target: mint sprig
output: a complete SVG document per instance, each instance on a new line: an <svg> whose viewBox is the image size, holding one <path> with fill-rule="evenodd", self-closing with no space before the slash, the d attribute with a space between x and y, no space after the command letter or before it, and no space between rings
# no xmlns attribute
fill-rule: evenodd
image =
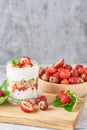
<svg viewBox="0 0 87 130"><path fill-rule="evenodd" d="M2 97L0 97L0 104L4 103L6 100L7 102L7 100L10 95L10 93L7 89L7 81L5 80L0 87L0 91L1 89L4 93L4 96Z"/></svg>
<svg viewBox="0 0 87 130"><path fill-rule="evenodd" d="M70 96L71 100L72 101L68 104L62 104L59 97L57 95L56 98L52 103L53 106L58 107L63 107L65 110L70 112L73 111L77 103L77 98L74 93L73 93L69 90L65 92Z"/></svg>
<svg viewBox="0 0 87 130"><path fill-rule="evenodd" d="M13 60L12 58L12 64L14 65L18 65L19 64L19 60L14 58Z"/></svg>

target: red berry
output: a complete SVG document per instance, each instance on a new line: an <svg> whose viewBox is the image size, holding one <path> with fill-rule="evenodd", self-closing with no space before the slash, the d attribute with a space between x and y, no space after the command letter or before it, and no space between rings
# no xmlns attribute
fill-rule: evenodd
<svg viewBox="0 0 87 130"><path fill-rule="evenodd" d="M55 72L56 74L56 69L53 67L46 67L46 73L50 75L54 74Z"/></svg>
<svg viewBox="0 0 87 130"><path fill-rule="evenodd" d="M49 82L50 75L45 73L41 76L42 81L43 80Z"/></svg>
<svg viewBox="0 0 87 130"><path fill-rule="evenodd" d="M78 69L79 74L83 74L87 72L87 69L84 67L82 67Z"/></svg>
<svg viewBox="0 0 87 130"><path fill-rule="evenodd" d="M49 80L49 82L54 83L58 83L59 81L57 77L51 76Z"/></svg>
<svg viewBox="0 0 87 130"><path fill-rule="evenodd" d="M79 77L70 77L69 79L69 83L72 84L77 84L78 78Z"/></svg>
<svg viewBox="0 0 87 130"><path fill-rule="evenodd" d="M4 93L1 89L0 91L0 97L3 97L4 95Z"/></svg>
<svg viewBox="0 0 87 130"><path fill-rule="evenodd" d="M66 64L65 63L64 68L68 70L72 70L72 66L70 64Z"/></svg>
<svg viewBox="0 0 87 130"><path fill-rule="evenodd" d="M63 94L63 95L60 100L62 104L67 104L71 102L71 101L70 97L66 94Z"/></svg>
<svg viewBox="0 0 87 130"><path fill-rule="evenodd" d="M61 84L69 84L69 80L67 79L63 79L62 81L61 79Z"/></svg>
<svg viewBox="0 0 87 130"><path fill-rule="evenodd" d="M65 92L66 91L62 90L58 92L58 97L61 98L62 98L63 94L65 94Z"/></svg>
<svg viewBox="0 0 87 130"><path fill-rule="evenodd" d="M83 73L81 77L85 80L83 81L87 81L87 73L84 73L84 75Z"/></svg>
<svg viewBox="0 0 87 130"><path fill-rule="evenodd" d="M77 69L72 69L71 72L71 76L74 77L78 77L79 75L79 74Z"/></svg>
<svg viewBox="0 0 87 130"><path fill-rule="evenodd" d="M78 63L75 67L75 69L79 69L80 68L84 66L80 64L79 65Z"/></svg>
<svg viewBox="0 0 87 130"><path fill-rule="evenodd" d="M60 72L60 75L61 79L68 79L70 76L70 71L66 69L62 69Z"/></svg>
<svg viewBox="0 0 87 130"><path fill-rule="evenodd" d="M64 64L64 59L63 58L59 60L53 65L54 68L58 68L63 66Z"/></svg>
<svg viewBox="0 0 87 130"><path fill-rule="evenodd" d="M45 101L40 101L38 104L39 108L42 110L46 110L48 107L48 103Z"/></svg>
<svg viewBox="0 0 87 130"><path fill-rule="evenodd" d="M47 103L47 98L45 96L42 96L35 98L35 103L38 105L39 102L42 101L46 101Z"/></svg>
<svg viewBox="0 0 87 130"><path fill-rule="evenodd" d="M40 78L41 78L41 77L45 72L45 70L42 66L40 67L39 68L38 74Z"/></svg>
<svg viewBox="0 0 87 130"><path fill-rule="evenodd" d="M60 82L61 77L60 79L60 74L61 73L57 72L51 76L56 77Z"/></svg>

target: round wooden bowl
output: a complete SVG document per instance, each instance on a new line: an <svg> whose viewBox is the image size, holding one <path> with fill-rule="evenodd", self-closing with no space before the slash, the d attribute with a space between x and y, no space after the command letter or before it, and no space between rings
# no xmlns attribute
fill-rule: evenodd
<svg viewBox="0 0 87 130"><path fill-rule="evenodd" d="M78 84L72 84L74 85L68 84L69 85L62 84L58 84L46 82L47 81L41 80L39 77L38 82L38 86L42 92L50 93L57 94L58 92L58 91L62 90L66 90L64 91L68 90L72 91L77 97L82 97L86 95L87 93L87 82L82 83Z"/></svg>

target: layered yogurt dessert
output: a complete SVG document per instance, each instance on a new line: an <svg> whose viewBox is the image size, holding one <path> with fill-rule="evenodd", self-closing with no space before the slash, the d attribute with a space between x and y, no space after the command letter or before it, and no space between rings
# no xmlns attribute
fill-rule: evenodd
<svg viewBox="0 0 87 130"><path fill-rule="evenodd" d="M22 58L18 59L12 59L12 60L7 62L6 71L7 75L8 87L9 92L10 90L11 96L10 101L15 100L15 101L17 100L18 101L26 99L32 99L36 97L38 92L37 82L38 74L38 64L37 62L30 59L30 57L24 56Z"/></svg>

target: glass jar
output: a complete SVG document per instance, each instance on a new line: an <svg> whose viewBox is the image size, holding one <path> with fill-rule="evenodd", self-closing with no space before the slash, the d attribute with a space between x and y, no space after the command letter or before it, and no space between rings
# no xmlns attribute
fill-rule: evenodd
<svg viewBox="0 0 87 130"><path fill-rule="evenodd" d="M36 61L32 60L33 67L32 65L32 67L28 66L26 66L22 68L16 66L16 67L12 65L11 61L8 61L6 67L7 82L8 84L8 91L10 91L10 96L8 100L9 100L9 102L15 105L19 104L20 102L21 101L27 99L32 100L30 101L34 101L34 100L38 93L37 79L38 77L38 68L39 70L38 63Z"/></svg>

